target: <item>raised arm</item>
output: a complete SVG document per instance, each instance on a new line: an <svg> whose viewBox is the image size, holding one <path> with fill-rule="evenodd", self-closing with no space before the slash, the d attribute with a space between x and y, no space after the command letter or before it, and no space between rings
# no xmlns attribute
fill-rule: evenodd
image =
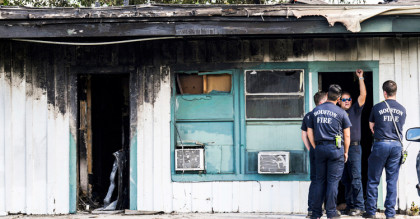
<svg viewBox="0 0 420 219"><path fill-rule="evenodd" d="M364 80L364 73L362 69L357 69L356 72L357 77L358 75L359 81L359 85L360 93L358 99L359 106L363 106L365 103L367 94L366 89L365 83Z"/></svg>

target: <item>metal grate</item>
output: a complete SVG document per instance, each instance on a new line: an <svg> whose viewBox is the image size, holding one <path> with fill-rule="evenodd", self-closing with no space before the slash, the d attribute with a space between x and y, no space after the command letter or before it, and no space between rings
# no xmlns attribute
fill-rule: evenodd
<svg viewBox="0 0 420 219"><path fill-rule="evenodd" d="M289 172L289 162L290 154L289 152L279 151L275 151L273 152L259 152L258 155L258 173L261 174L288 174Z"/></svg>
<svg viewBox="0 0 420 219"><path fill-rule="evenodd" d="M176 159L176 163L175 170L178 171L193 171L204 170L204 149L176 149L175 152Z"/></svg>

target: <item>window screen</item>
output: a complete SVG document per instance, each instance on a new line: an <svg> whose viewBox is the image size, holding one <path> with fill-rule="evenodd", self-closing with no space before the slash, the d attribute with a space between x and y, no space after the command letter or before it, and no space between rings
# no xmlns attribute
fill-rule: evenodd
<svg viewBox="0 0 420 219"><path fill-rule="evenodd" d="M303 70L245 70L246 82L246 112L247 118L297 118L303 117L304 113Z"/></svg>

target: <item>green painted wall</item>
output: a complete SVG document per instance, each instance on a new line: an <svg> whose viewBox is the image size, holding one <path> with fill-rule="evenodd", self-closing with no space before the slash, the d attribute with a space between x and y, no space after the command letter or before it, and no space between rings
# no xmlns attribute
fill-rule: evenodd
<svg viewBox="0 0 420 219"><path fill-rule="evenodd" d="M247 122L246 127L246 140L247 144L246 147L248 151L275 150L304 150L303 144L301 142L301 135L300 131L301 121L280 122L276 121L277 122Z"/></svg>
<svg viewBox="0 0 420 219"><path fill-rule="evenodd" d="M318 72L348 72L354 71L355 67L373 72L374 94L378 93L378 75L379 65L377 61L331 62L316 61L312 62L265 63L253 66L251 68L230 70L232 74L232 94L218 95L176 95L175 90L173 94L172 121L175 121L176 127L172 123L171 132L173 137L171 147L172 169L172 180L177 181L255 180L262 181L266 180L285 181L309 181L309 167L308 156L301 139L300 125L302 119L277 119L273 120L261 119L245 119L244 71L251 69L302 69L304 73L304 91L305 99L304 103L305 113L311 110L314 106L311 100L313 94L318 91ZM174 169L174 153L176 141L179 141L177 135L186 141L198 141L205 144L206 156L206 173L194 174L182 173L176 173ZM257 174L257 152L269 150L285 150L291 152L291 173L286 175L265 175ZM375 95L374 99L375 103L379 98ZM220 72L226 72L222 68ZM175 133L177 128L179 133Z"/></svg>
<svg viewBox="0 0 420 219"><path fill-rule="evenodd" d="M212 95L184 95L176 97L176 102L175 109L177 121L182 120L233 120L234 110L233 99L233 95L229 94Z"/></svg>

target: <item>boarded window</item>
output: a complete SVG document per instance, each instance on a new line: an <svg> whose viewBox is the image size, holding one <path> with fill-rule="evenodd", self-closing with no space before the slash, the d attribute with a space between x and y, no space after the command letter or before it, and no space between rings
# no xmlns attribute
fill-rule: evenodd
<svg viewBox="0 0 420 219"><path fill-rule="evenodd" d="M203 76L195 74L178 74L177 77L177 82L179 94L202 94L203 92Z"/></svg>
<svg viewBox="0 0 420 219"><path fill-rule="evenodd" d="M177 94L208 94L227 93L231 92L232 83L231 74L206 74L202 75L198 74L177 74Z"/></svg>
<svg viewBox="0 0 420 219"><path fill-rule="evenodd" d="M246 78L246 112L247 118L297 118L303 117L304 111L303 74L303 70L245 70Z"/></svg>

